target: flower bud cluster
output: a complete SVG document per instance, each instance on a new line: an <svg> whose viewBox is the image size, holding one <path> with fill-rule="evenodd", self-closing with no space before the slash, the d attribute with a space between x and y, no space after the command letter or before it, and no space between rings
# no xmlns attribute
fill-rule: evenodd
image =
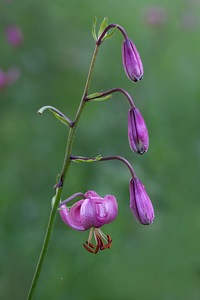
<svg viewBox="0 0 200 300"><path fill-rule="evenodd" d="M107 195L103 198L93 191L89 191L84 194L84 198L76 202L70 207L65 205L67 202L72 200L72 196L60 203L59 213L66 225L76 230L83 231L90 229L89 237L84 245L85 249L92 253L96 254L99 250L103 250L111 247L112 240L110 235L106 235L101 231L100 227L113 221L114 221L118 213L118 205L115 197L111 195ZM119 156L92 158L88 158L71 156L71 161L87 162L104 161L114 159L120 160L126 164L130 171L132 176L129 187L130 195L130 208L137 221L141 224L148 225L152 223L154 219L154 211L153 206L144 186L140 180L136 175L130 163L125 159ZM111 94L117 91L123 93L127 98L131 107L128 113L128 139L131 150L135 153L142 154L148 151L149 141L148 131L142 115L139 110L135 105L131 97L127 92L120 88L115 88L108 91L84 96L84 101L90 101L98 99L105 100L109 99ZM104 23L101 29L101 33L98 39L94 31L93 33L96 41L96 46L99 47L105 38L108 30L113 27L117 28L124 34L124 40L122 46L122 60L124 69L127 76L131 81L136 82L140 81L143 77L144 71L142 61L135 45L132 40L128 38L127 34L121 26L115 24L111 24L104 28ZM92 241L92 237L94 237L94 244Z"/></svg>

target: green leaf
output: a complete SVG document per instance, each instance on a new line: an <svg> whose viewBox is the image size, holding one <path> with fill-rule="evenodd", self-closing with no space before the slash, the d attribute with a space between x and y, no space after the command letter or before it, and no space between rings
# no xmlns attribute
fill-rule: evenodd
<svg viewBox="0 0 200 300"><path fill-rule="evenodd" d="M115 29L116 31L117 25L109 34L105 35L105 38L104 36L103 40L106 39L111 38L115 33Z"/></svg>
<svg viewBox="0 0 200 300"><path fill-rule="evenodd" d="M103 156L99 155L98 156L93 158L89 158L81 157L81 156L71 160L74 162L79 163L85 162L83 163L88 163L100 161L102 157Z"/></svg>
<svg viewBox="0 0 200 300"><path fill-rule="evenodd" d="M100 97L102 93L100 92L95 93L91 94L86 97L87 100L91 100L95 98Z"/></svg>
<svg viewBox="0 0 200 300"><path fill-rule="evenodd" d="M96 43L97 40L96 29L97 20L97 17L95 17L93 22L92 29L92 34Z"/></svg>
<svg viewBox="0 0 200 300"><path fill-rule="evenodd" d="M92 101L101 102L101 101L105 101L113 97L112 96L111 94L109 95L97 98L92 99Z"/></svg>
<svg viewBox="0 0 200 300"><path fill-rule="evenodd" d="M50 109L48 110L51 111L56 118L64 124L68 126L69 126L69 122L63 117L57 113Z"/></svg>
<svg viewBox="0 0 200 300"><path fill-rule="evenodd" d="M48 110L53 113L54 116L60 121L66 125L70 127L72 127L73 123L73 122L60 111L54 107L52 106L45 106L43 107L38 110L38 114L42 114L45 110Z"/></svg>
<svg viewBox="0 0 200 300"><path fill-rule="evenodd" d="M100 96L103 94L100 92L96 93L94 93L87 96L86 99L88 101L104 101L109 99L113 96L111 94L104 96Z"/></svg>
<svg viewBox="0 0 200 300"><path fill-rule="evenodd" d="M105 17L102 22L99 29L98 34L98 38L99 38L105 29L108 25L108 19L109 18Z"/></svg>

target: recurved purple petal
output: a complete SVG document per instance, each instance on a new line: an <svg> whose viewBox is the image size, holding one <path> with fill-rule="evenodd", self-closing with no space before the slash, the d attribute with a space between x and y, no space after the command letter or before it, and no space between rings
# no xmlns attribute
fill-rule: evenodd
<svg viewBox="0 0 200 300"><path fill-rule="evenodd" d="M59 210L60 215L62 219L65 223L66 224L76 230L83 231L87 229L82 224L80 216L80 209L82 204L84 200L80 200L73 204L71 208L69 208L65 205L62 205Z"/></svg>
<svg viewBox="0 0 200 300"><path fill-rule="evenodd" d="M98 197L101 198L95 191L89 190L85 193L85 196L88 198L94 197Z"/></svg>
<svg viewBox="0 0 200 300"><path fill-rule="evenodd" d="M103 198L97 197L93 197L85 199L81 207L80 214L81 221L84 227L87 229L91 227L99 228L100 227L105 224L106 215L106 211L105 207L102 202L103 202Z"/></svg>
<svg viewBox="0 0 200 300"><path fill-rule="evenodd" d="M106 211L107 212L106 219L105 223L107 224L112 222L116 217L118 213L118 205L115 197L111 195L106 195L104 198L104 203Z"/></svg>

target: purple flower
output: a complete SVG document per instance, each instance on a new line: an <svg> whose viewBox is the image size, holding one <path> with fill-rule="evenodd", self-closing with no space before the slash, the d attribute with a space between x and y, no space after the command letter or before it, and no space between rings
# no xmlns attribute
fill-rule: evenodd
<svg viewBox="0 0 200 300"><path fill-rule="evenodd" d="M22 32L20 28L16 26L8 26L5 31L6 36L7 40L11 46L16 47L20 46L22 44L23 40L23 36Z"/></svg>
<svg viewBox="0 0 200 300"><path fill-rule="evenodd" d="M123 43L122 46L122 59L125 72L128 78L132 81L136 82L142 79L144 74L143 65L139 54L137 50L135 45L134 45L133 41L128 38L126 38Z"/></svg>
<svg viewBox="0 0 200 300"><path fill-rule="evenodd" d="M141 181L137 178L132 178L130 181L130 208L132 211L135 217L139 222L140 223L144 225L148 225L152 223L154 219L154 211L153 206L149 197L146 192L145 188Z"/></svg>
<svg viewBox="0 0 200 300"><path fill-rule="evenodd" d="M73 204L70 208L65 205L62 205L59 210L62 219L67 225L76 230L83 231L90 229L89 237L84 246L89 252L93 253L97 253L99 249L102 250L112 247L111 246L112 241L110 236L103 233L99 228L105 224L111 223L116 217L118 212L118 206L115 197L111 195L107 195L102 199L96 192L92 191L85 192L86 199L79 200ZM95 245L92 244L92 237L94 234ZM104 245L103 239L106 243Z"/></svg>
<svg viewBox="0 0 200 300"><path fill-rule="evenodd" d="M128 137L130 148L131 148L133 152L141 154L145 153L148 150L149 144L148 130L147 130L145 122L139 110L135 107L129 110L128 117Z"/></svg>

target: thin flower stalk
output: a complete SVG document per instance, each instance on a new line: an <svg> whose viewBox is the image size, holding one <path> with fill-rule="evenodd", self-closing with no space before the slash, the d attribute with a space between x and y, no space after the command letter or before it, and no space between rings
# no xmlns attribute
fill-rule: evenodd
<svg viewBox="0 0 200 300"><path fill-rule="evenodd" d="M98 51L98 47L96 44L94 51L89 70L84 90L83 94L74 122L74 126L70 128L67 140L66 152L64 159L61 175L56 187L56 194L49 218L49 219L44 240L39 259L36 268L30 288L28 295L27 300L31 300L33 297L42 268L47 251L52 233L55 221L57 211L60 201L62 195L64 182L70 165L70 158L77 125L86 102L85 103L84 99L87 95L92 76L92 71L93 73L94 66Z"/></svg>
<svg viewBox="0 0 200 300"><path fill-rule="evenodd" d="M112 94L116 92L120 92L120 93L124 94L129 103L131 108L134 108L135 106L134 102L132 98L129 93L125 90L121 88L116 87L118 88L113 88L104 92L97 93L100 95L94 95L94 98L85 96L85 101L87 101L88 102L93 100L94 99L104 97L108 95Z"/></svg>

